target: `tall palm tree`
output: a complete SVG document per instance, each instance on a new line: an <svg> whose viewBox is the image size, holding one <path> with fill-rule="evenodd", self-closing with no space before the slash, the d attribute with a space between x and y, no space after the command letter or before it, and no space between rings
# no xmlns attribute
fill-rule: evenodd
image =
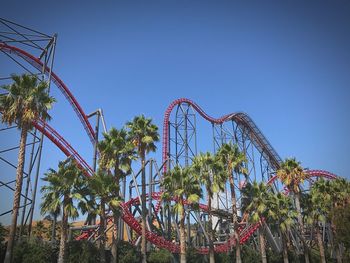
<svg viewBox="0 0 350 263"><path fill-rule="evenodd" d="M332 231L336 242L333 243L333 247L335 246L336 255L337 263L341 263L342 261L341 244L337 241L339 236L343 234L338 231L336 227L335 220L336 215L335 214L339 208L346 207L350 202L350 183L343 178L339 177L335 179L327 182L327 192L331 200L330 205L331 209L327 211L329 211L328 217L331 224Z"/></svg>
<svg viewBox="0 0 350 263"><path fill-rule="evenodd" d="M255 223L259 222L263 217L266 218L268 213L268 204L269 200L268 189L264 182L258 183L254 181L250 188L249 186L251 201L248 205L245 211L251 214L251 222ZM267 263L266 251L265 242L265 238L262 229L258 231L259 236L260 250L262 261L263 263Z"/></svg>
<svg viewBox="0 0 350 263"><path fill-rule="evenodd" d="M326 263L325 255L325 251L322 237L320 229L320 222L324 223L326 219L326 215L330 208L330 197L328 193L328 189L326 181L322 178L316 182L312 187L309 194L305 194L303 200L304 200L303 204L304 212L306 219L307 224L315 228L317 241L318 243L320 254L320 259L322 263Z"/></svg>
<svg viewBox="0 0 350 263"><path fill-rule="evenodd" d="M163 189L162 199L167 200L165 201L175 200L174 211L180 215L180 225L179 229L180 233L180 263L186 263L186 245L185 224L186 210L185 212L184 201L187 200L191 204L198 204L199 199L202 197L202 190L198 178L192 174L192 173L189 167L183 168L177 165L171 170L165 174L161 185Z"/></svg>
<svg viewBox="0 0 350 263"><path fill-rule="evenodd" d="M100 256L100 262L106 262L105 253L105 245L106 237L105 233L106 225L106 205L108 205L112 211L114 215L118 214L119 205L121 200L119 194L119 189L116 184L114 176L110 172L99 169L96 174L88 179L88 183L92 196L100 200L97 210L100 216L99 232L99 236Z"/></svg>
<svg viewBox="0 0 350 263"><path fill-rule="evenodd" d="M68 235L68 218L76 219L79 215L78 211L84 201L82 194L81 194L86 184L86 180L84 176L77 166L75 161L69 158L66 160L58 164L58 171L51 169L46 173L43 179L49 185L44 185L41 189L42 194L43 192L41 207L41 213L44 214L52 211L60 205L62 212L62 227L60 243L58 263L64 263L66 252L66 243Z"/></svg>
<svg viewBox="0 0 350 263"><path fill-rule="evenodd" d="M244 153L240 151L237 145L230 142L229 144L223 144L220 148L217 153L218 158L221 162L224 167L226 174L227 178L229 179L231 194L232 209L233 217L232 222L234 226L234 233L236 253L236 263L242 263L241 254L240 242L239 240L237 206L235 190L234 179L233 175L241 173L243 174L247 174L247 171L243 164L247 161Z"/></svg>
<svg viewBox="0 0 350 263"><path fill-rule="evenodd" d="M33 122L40 118L44 120L50 120L50 116L47 112L51 107L55 99L47 94L48 86L46 82L38 82L36 76L32 76L24 74L20 76L12 75L13 84L2 86L2 88L8 93L0 96L0 110L2 113L2 122L11 125L15 122L21 131L18 160L18 165L16 171L16 183L14 196L12 218L8 242L5 259L4 263L9 263L12 258L12 254L16 232L17 222L23 178L23 170L24 168L27 132L33 128Z"/></svg>
<svg viewBox="0 0 350 263"><path fill-rule="evenodd" d="M307 175L304 170L300 163L294 158L288 158L281 163L281 167L277 171L277 176L284 184L288 188L289 192L293 194L296 208L299 227L301 235L301 238L303 245L305 261L307 263L310 263L308 247L306 242L304 225L302 215L300 203L300 186L307 177Z"/></svg>
<svg viewBox="0 0 350 263"><path fill-rule="evenodd" d="M287 244L288 240L288 234L292 227L294 226L297 215L297 213L294 208L292 201L289 197L281 193L274 194L269 192L268 201L268 207L269 207L267 219L269 223L273 224L277 224L278 229L279 229L282 242L283 252L283 257L284 263L289 263L288 256L288 248Z"/></svg>
<svg viewBox="0 0 350 263"><path fill-rule="evenodd" d="M225 186L226 178L221 165L211 153L207 152L208 153L202 153L195 157L191 166L192 170L206 190L208 208L209 224L209 255L210 263L215 263L214 250L214 246L213 242L214 238L214 234L212 222L212 201L214 194L224 190Z"/></svg>
<svg viewBox="0 0 350 263"><path fill-rule="evenodd" d="M136 154L134 145L130 139L125 129L118 130L113 127L109 132L103 134L104 138L103 140L99 142L98 147L100 153L99 166L104 169L113 169L114 173L116 188L120 190L120 180L124 178L131 173L131 164L132 160L136 159ZM115 237L113 232L112 254L112 258L114 263L116 263L118 258L117 251L118 241L121 237ZM120 219L118 213L114 213L114 227L115 231L112 231L117 233L118 223ZM117 194L119 198L119 190Z"/></svg>
<svg viewBox="0 0 350 263"><path fill-rule="evenodd" d="M146 238L146 218L147 214L146 207L146 193L145 162L147 153L156 151L156 147L155 143L159 141L158 127L152 123L152 119L147 118L143 115L134 117L133 121L126 124L126 125L129 130L129 135L131 139L134 143L137 148L137 153L141 160L141 170L142 168L141 176L142 192L141 196L142 206L142 235L141 246L142 262L146 263L146 247L147 243Z"/></svg>

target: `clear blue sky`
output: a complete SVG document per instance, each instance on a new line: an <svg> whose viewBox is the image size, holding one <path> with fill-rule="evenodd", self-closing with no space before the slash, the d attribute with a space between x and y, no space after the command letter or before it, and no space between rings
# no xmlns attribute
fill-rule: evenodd
<svg viewBox="0 0 350 263"><path fill-rule="evenodd" d="M220 116L230 112L243 111L249 114L283 159L295 155L305 168L324 169L350 179L350 124L349 120L350 106L350 2L345 1L226 1L15 1L2 2L0 16L49 34L58 33L54 70L69 87L87 113L103 107L108 127L114 126L118 127L142 112L162 128L163 113L172 100L181 97L187 97L195 101L212 116ZM88 161L92 160L92 147L77 118L61 94L52 90L58 101L52 113L53 117L52 124ZM49 167L54 167L65 157L47 140L45 144L42 173ZM0 74L4 73L11 63L4 56L0 56ZM18 137L9 135L10 143L16 144ZM200 137L200 143L208 144L209 138ZM161 144L156 158L161 159Z"/></svg>

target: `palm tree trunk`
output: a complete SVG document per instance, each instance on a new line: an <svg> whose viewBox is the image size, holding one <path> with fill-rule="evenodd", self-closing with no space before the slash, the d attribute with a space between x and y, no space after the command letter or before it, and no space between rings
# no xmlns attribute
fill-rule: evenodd
<svg viewBox="0 0 350 263"><path fill-rule="evenodd" d="M16 172L16 185L14 197L12 217L10 230L5 259L4 263L10 263L12 259L12 256L15 238L16 232L18 212L19 212L20 201L23 179L23 172L25 160L25 154L27 135L27 130L24 126L21 131L21 135L19 149L18 160L18 164Z"/></svg>
<svg viewBox="0 0 350 263"><path fill-rule="evenodd" d="M236 263L242 263L241 255L240 242L238 230L237 210L236 205L236 200L234 186L234 182L231 173L230 174L229 178L231 193L232 210L232 214L233 218L232 222L234 226L234 236L235 240L236 256Z"/></svg>
<svg viewBox="0 0 350 263"><path fill-rule="evenodd" d="M146 234L146 215L147 217L146 208L146 189L145 162L145 158L143 153L141 157L142 165L141 181L142 187L142 192L141 196L142 204L142 232L141 249L142 259L142 263L146 263L147 262L146 245L147 247Z"/></svg>
<svg viewBox="0 0 350 263"><path fill-rule="evenodd" d="M321 233L319 229L319 227L320 226L316 225L316 234L319 248L320 252L320 258L322 263L326 263L325 254L325 253L322 237Z"/></svg>
<svg viewBox="0 0 350 263"><path fill-rule="evenodd" d="M118 226L119 218L118 216L114 215L114 229L112 237L112 250L111 248L112 256L112 263L117 263L118 261L118 240L119 242L118 234L118 230L119 230L117 226Z"/></svg>
<svg viewBox="0 0 350 263"><path fill-rule="evenodd" d="M106 261L105 252L105 239L106 241L105 234L105 220L106 222L105 215L105 203L103 199L104 198L101 198L101 202L100 207L101 205L100 218L99 234L100 240L99 246L100 252L100 262L103 263Z"/></svg>
<svg viewBox="0 0 350 263"><path fill-rule="evenodd" d="M113 219L114 225L114 229L112 237L112 246L111 250L112 256L112 263L117 263L118 261L118 244L120 236L119 238L118 234L119 229L118 226L119 222L119 218L118 214L114 214ZM119 186L120 188L119 180L120 176L119 175L119 165L118 160L116 160L116 164L114 168L115 174L116 185L118 196L119 198Z"/></svg>
<svg viewBox="0 0 350 263"><path fill-rule="evenodd" d="M284 263L289 263L288 255L288 251L287 244L282 235L281 235L283 250L283 259Z"/></svg>
<svg viewBox="0 0 350 263"><path fill-rule="evenodd" d="M266 249L265 246L265 240L262 229L260 229L259 232L259 236L260 250L262 261L262 263L267 263Z"/></svg>
<svg viewBox="0 0 350 263"><path fill-rule="evenodd" d="M57 216L55 213L53 220L52 229L52 233L51 242L54 243L55 243L56 239L56 226L57 220Z"/></svg>
<svg viewBox="0 0 350 263"><path fill-rule="evenodd" d="M215 263L214 249L214 245L213 242L214 236L212 222L211 204L211 199L208 195L208 207L209 225L209 257L210 263ZM208 191L207 192L208 194Z"/></svg>
<svg viewBox="0 0 350 263"><path fill-rule="evenodd" d="M186 263L186 245L185 224L184 225L185 219L185 213L183 204L183 200L181 198L182 207L180 215L180 263Z"/></svg>
<svg viewBox="0 0 350 263"><path fill-rule="evenodd" d="M336 257L337 263L342 263L342 255L340 247L340 245L339 243L336 247Z"/></svg>
<svg viewBox="0 0 350 263"><path fill-rule="evenodd" d="M67 202L67 198L65 195L63 202L63 208L62 223L62 227L60 243L59 252L58 263L63 263L65 262L66 246L66 242L68 234L67 235L68 227L68 216L65 209Z"/></svg>
<svg viewBox="0 0 350 263"><path fill-rule="evenodd" d="M299 192L294 194L295 198L295 202L297 213L298 221L300 229L301 237L303 246L305 261L305 263L310 263L308 247L306 243L306 240L304 226L302 217L301 212L300 200L300 196Z"/></svg>

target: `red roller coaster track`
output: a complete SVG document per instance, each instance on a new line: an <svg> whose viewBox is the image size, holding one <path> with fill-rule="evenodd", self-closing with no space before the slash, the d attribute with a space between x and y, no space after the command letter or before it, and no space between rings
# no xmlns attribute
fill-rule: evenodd
<svg viewBox="0 0 350 263"><path fill-rule="evenodd" d="M95 141L95 133L82 108L66 85L63 82L54 72L51 72L50 68L46 67L45 70L45 74L48 75L51 73L52 79L53 81L68 101L76 113L78 117L93 144ZM14 54L22 58L38 70L42 71L44 66L41 60L28 53L27 52L16 47L12 46L2 43L0 43L0 50L6 53Z"/></svg>
<svg viewBox="0 0 350 263"><path fill-rule="evenodd" d="M265 151L274 167L278 168L281 159L273 148L254 123L249 116L243 113L234 113L226 115L218 119L213 118L208 115L196 104L190 100L184 98L173 101L166 111L164 119L163 136L163 158L165 161L168 155L169 119L172 109L177 105L184 103L188 103L204 118L211 123L220 124L229 120L233 120L239 124L242 125L250 130L257 147ZM93 175L93 170L71 145L56 131L46 123L40 120L33 125L48 138L68 157L73 157L77 162L79 167L84 170L84 173L88 176ZM56 74L51 71L53 81L64 95L72 106L92 142L95 140L94 132L83 110L68 88ZM0 42L0 50L7 53L15 54L22 58L39 70L44 66L41 61L28 53L16 47L9 46ZM127 202L120 204L123 212L122 218L125 222L132 229L140 235L141 233L141 225L134 217L129 210L130 205L136 204L139 199L132 199ZM167 249L173 252L179 252L178 245L150 231L146 231L146 236L149 241L158 247ZM258 223L241 229L240 234L240 243L246 242L249 238L262 223L262 221ZM307 172L311 177L316 176L320 176L332 179L336 177L335 175L325 171L319 170L308 170ZM226 243L215 247L216 252L222 252L226 251L234 244L232 238ZM153 193L151 197L160 202L160 193ZM199 253L209 253L207 248L199 249ZM50 74L50 68L45 68L45 74ZM276 179L276 176L270 179L269 183ZM206 209L205 204L200 207Z"/></svg>

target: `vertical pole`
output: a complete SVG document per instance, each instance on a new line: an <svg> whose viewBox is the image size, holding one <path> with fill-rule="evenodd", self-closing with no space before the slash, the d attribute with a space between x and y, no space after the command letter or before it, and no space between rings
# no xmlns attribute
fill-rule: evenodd
<svg viewBox="0 0 350 263"><path fill-rule="evenodd" d="M185 167L188 167L189 165L189 154L188 131L188 113L190 105L188 103L188 107L185 112L184 119L185 117L184 124L184 133L185 155ZM189 247L191 243L190 242L191 235L190 230L190 215L187 208L187 216L186 214L187 220L187 243Z"/></svg>
<svg viewBox="0 0 350 263"><path fill-rule="evenodd" d="M31 172L34 165L33 163L33 159L35 146L36 134L37 130L35 128L34 132L33 137L32 147L30 155L30 159L28 173L26 183L25 195L23 209L21 220L21 224L19 236L21 237L23 233L24 227L24 221L26 210L28 198L28 194L30 182Z"/></svg>
<svg viewBox="0 0 350 263"><path fill-rule="evenodd" d="M120 221L119 230L120 228L119 237L118 235L119 239L120 240L124 240L124 222L120 217L119 221L120 219L119 223ZM126 195L126 178L125 176L122 180L122 197L125 201Z"/></svg>
<svg viewBox="0 0 350 263"><path fill-rule="evenodd" d="M149 182L148 201L148 216L149 230L152 231L152 193L153 175L153 161L154 160L150 159L149 164ZM149 242L147 243L148 251L150 251L151 245L151 243Z"/></svg>
<svg viewBox="0 0 350 263"><path fill-rule="evenodd" d="M38 162L36 168L36 173L35 177L34 186L32 197L32 203L31 207L29 220L28 227L28 235L30 238L31 234L32 224L34 211L35 205L36 196L38 180L40 171L40 167L43 144L44 136L42 133L41 135L39 147L39 149Z"/></svg>
<svg viewBox="0 0 350 263"><path fill-rule="evenodd" d="M189 166L188 165L188 146L189 148L188 141L188 128L187 124L188 120L187 110L184 114L184 139L185 161L185 167Z"/></svg>
<svg viewBox="0 0 350 263"><path fill-rule="evenodd" d="M94 173L96 171L97 161L97 151L98 141L99 129L100 117L100 113L97 109L96 113L97 117L96 118L95 135L94 149L93 162L93 169Z"/></svg>
<svg viewBox="0 0 350 263"><path fill-rule="evenodd" d="M216 145L215 130L215 125L213 121L212 124L212 129L213 143L213 152L216 153Z"/></svg>
<svg viewBox="0 0 350 263"><path fill-rule="evenodd" d="M31 235L32 223L35 205L35 201L37 189L38 180L40 169L41 157L44 138L43 132L42 134L41 132L39 148L38 161L36 169L36 173L35 177L34 188L32 198L32 203L31 207L30 216L28 227L28 236L30 237ZM48 84L48 95L50 92L51 76L53 65L55 50L57 37L56 33L53 38L53 47L52 45L53 52L50 69L47 82ZM45 74L46 68L46 63L43 63L42 74ZM45 61L47 56L47 55L47 51L45 55ZM44 124L44 128L45 130L45 126Z"/></svg>

